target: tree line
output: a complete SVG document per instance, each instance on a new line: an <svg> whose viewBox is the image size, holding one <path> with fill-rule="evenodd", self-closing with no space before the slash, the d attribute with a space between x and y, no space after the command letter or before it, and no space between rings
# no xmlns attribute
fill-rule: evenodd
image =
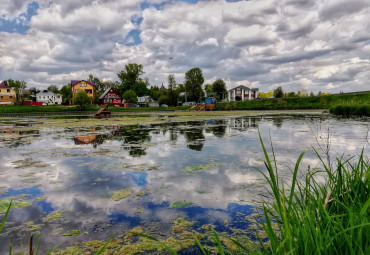
<svg viewBox="0 0 370 255"><path fill-rule="evenodd" d="M98 99L104 92L108 88L112 88L124 99L130 103L137 103L137 97L146 96L150 96L160 104L166 104L170 106L175 106L180 103L189 102L199 102L204 101L205 93L202 87L204 83L203 71L199 68L193 68L187 71L185 74L183 83L178 83L175 78L175 74L169 74L167 78L168 88L162 89L163 84L150 85L148 78L143 78L144 73L142 64L130 63L125 65L124 69L117 73L118 81L104 81L90 73L86 80L95 84L95 102L91 103L98 103ZM227 92L225 83L222 79L218 79L212 84L205 84L206 95L216 97L218 101L227 98ZM29 90L30 94L21 98L23 89L24 92L26 88L26 82L22 81L18 81L8 80L8 84L15 89L17 96L17 103L22 99L29 98L31 94L35 95L41 91L33 86ZM71 83L65 85L60 89L55 85L50 85L47 90L54 93L60 94L64 97L62 102L66 104L73 101L73 97Z"/></svg>

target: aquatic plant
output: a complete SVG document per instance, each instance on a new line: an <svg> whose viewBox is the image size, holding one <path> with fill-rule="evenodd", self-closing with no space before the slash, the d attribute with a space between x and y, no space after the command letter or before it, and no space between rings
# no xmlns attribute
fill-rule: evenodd
<svg viewBox="0 0 370 255"><path fill-rule="evenodd" d="M112 199L116 201L118 201L131 195L133 191L130 189L123 189L121 190L113 191L113 194Z"/></svg>
<svg viewBox="0 0 370 255"><path fill-rule="evenodd" d="M43 220L45 222L52 222L57 220L61 218L62 217L62 213L59 209L58 211L54 211L48 214Z"/></svg>
<svg viewBox="0 0 370 255"><path fill-rule="evenodd" d="M4 213L6 212L9 205L11 202L11 208L16 208L30 206L31 204L31 202L27 201L23 201L17 200L15 200L23 197L19 196L8 197L10 198L5 198L1 200L0 201L0 214Z"/></svg>
<svg viewBox="0 0 370 255"><path fill-rule="evenodd" d="M214 169L221 165L222 164L216 163L212 163L210 164L199 164L188 166L183 170L186 172L196 173L199 172Z"/></svg>
<svg viewBox="0 0 370 255"><path fill-rule="evenodd" d="M193 204L192 202L184 201L174 201L176 202L171 202L170 206L168 207L173 208L180 208L188 206Z"/></svg>

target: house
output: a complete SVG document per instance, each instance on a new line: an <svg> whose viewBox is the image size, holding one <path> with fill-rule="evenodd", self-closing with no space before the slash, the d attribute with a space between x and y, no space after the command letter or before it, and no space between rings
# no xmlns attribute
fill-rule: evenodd
<svg viewBox="0 0 370 255"><path fill-rule="evenodd" d="M104 91L104 92L99 98L99 104L101 105L112 104L120 106L123 102L122 103L122 98L118 95L119 94L112 89L113 88L109 88Z"/></svg>
<svg viewBox="0 0 370 255"><path fill-rule="evenodd" d="M246 86L242 85L238 86L229 90L228 91L228 97L229 101L242 101L253 100L257 98L259 89L257 88L250 88Z"/></svg>
<svg viewBox="0 0 370 255"><path fill-rule="evenodd" d="M48 90L44 90L41 92L36 94L36 101L38 102L42 102L43 105L49 105L58 104L62 104L62 95L53 93L54 92L49 92Z"/></svg>
<svg viewBox="0 0 370 255"><path fill-rule="evenodd" d="M95 114L95 117L100 119L103 118L110 118L111 116L111 112L105 108L103 108L99 109Z"/></svg>
<svg viewBox="0 0 370 255"><path fill-rule="evenodd" d="M95 98L95 84L92 82L87 81L83 80L80 81L76 80L72 80L71 82L71 86L73 95L73 98L79 91L84 90L87 92L88 96L92 98L93 101Z"/></svg>
<svg viewBox="0 0 370 255"><path fill-rule="evenodd" d="M0 83L0 105L13 104L15 104L16 100L16 92L8 85L7 81L4 81Z"/></svg>
<svg viewBox="0 0 370 255"><path fill-rule="evenodd" d="M141 96L143 97L138 97L138 101L137 104L141 107L159 107L159 103L152 98L153 97L147 96Z"/></svg>

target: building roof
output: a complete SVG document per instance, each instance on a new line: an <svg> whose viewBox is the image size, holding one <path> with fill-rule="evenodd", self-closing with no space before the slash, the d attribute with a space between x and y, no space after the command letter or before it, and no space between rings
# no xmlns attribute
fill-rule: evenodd
<svg viewBox="0 0 370 255"><path fill-rule="evenodd" d="M140 97L136 97L138 98L138 102L136 103L146 103L147 101L156 102L152 97L148 96L144 96Z"/></svg>
<svg viewBox="0 0 370 255"><path fill-rule="evenodd" d="M102 113L112 113L110 111L105 108L102 108L98 110L95 114L96 115L98 115Z"/></svg>
<svg viewBox="0 0 370 255"><path fill-rule="evenodd" d="M116 92L111 88L107 88L99 98L99 99L103 99L107 93L111 90L113 90L118 96L117 92Z"/></svg>
<svg viewBox="0 0 370 255"><path fill-rule="evenodd" d="M239 88L249 91L249 90L253 91L257 91L260 89L256 88L250 88L246 86L242 85L240 85L238 86L228 90L229 91L234 90Z"/></svg>
<svg viewBox="0 0 370 255"><path fill-rule="evenodd" d="M71 87L72 87L78 83L83 81L90 84L91 85L95 87L95 86L94 82L90 81L82 80L71 80Z"/></svg>
<svg viewBox="0 0 370 255"><path fill-rule="evenodd" d="M0 88L10 88L10 87L7 82L8 81L4 81L0 83Z"/></svg>
<svg viewBox="0 0 370 255"><path fill-rule="evenodd" d="M56 95L56 94L47 90L44 90L36 94L36 97L38 95L42 95L43 96L48 95L52 96Z"/></svg>

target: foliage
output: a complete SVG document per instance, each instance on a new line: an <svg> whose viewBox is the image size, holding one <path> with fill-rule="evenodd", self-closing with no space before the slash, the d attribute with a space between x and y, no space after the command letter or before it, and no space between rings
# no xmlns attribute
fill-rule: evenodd
<svg viewBox="0 0 370 255"><path fill-rule="evenodd" d="M9 86L14 89L14 90L16 94L16 101L19 102L21 101L21 94L23 90L24 89L26 88L26 84L28 84L24 81L21 81L9 79L8 82L7 80Z"/></svg>
<svg viewBox="0 0 370 255"><path fill-rule="evenodd" d="M221 79L217 79L213 84L213 92L218 100L222 100L226 97L228 92L227 91L225 82Z"/></svg>
<svg viewBox="0 0 370 255"><path fill-rule="evenodd" d="M232 102L220 103L216 105L215 109L218 110L282 110L309 109L330 109L334 105L352 106L365 105L370 105L370 93L345 94L331 95L327 96L315 97L296 97L292 98L270 99L266 99L246 101Z"/></svg>
<svg viewBox="0 0 370 255"><path fill-rule="evenodd" d="M370 105L337 105L330 108L330 113L332 113L336 115L349 116L370 116Z"/></svg>
<svg viewBox="0 0 370 255"><path fill-rule="evenodd" d="M274 98L282 98L284 97L284 93L282 87L279 86L279 87L275 89L273 94L274 96Z"/></svg>
<svg viewBox="0 0 370 255"><path fill-rule="evenodd" d="M192 69L191 69L185 73L185 85L187 96L187 100L190 101L199 101L204 95L204 93L202 89L202 85L204 81L202 70L199 68L194 68Z"/></svg>
<svg viewBox="0 0 370 255"><path fill-rule="evenodd" d="M177 103L176 83L175 76L173 74L169 74L168 77L168 97L167 104L171 106L175 106Z"/></svg>
<svg viewBox="0 0 370 255"><path fill-rule="evenodd" d="M296 97L296 96L295 92L290 92L286 94L286 97L291 98L292 97Z"/></svg>
<svg viewBox="0 0 370 255"><path fill-rule="evenodd" d="M32 87L29 89L32 95L35 95L41 91L35 87Z"/></svg>
<svg viewBox="0 0 370 255"><path fill-rule="evenodd" d="M81 108L88 104L91 104L91 98L90 98L85 90L82 90L78 92L73 99L74 104L80 106L80 108Z"/></svg>
<svg viewBox="0 0 370 255"><path fill-rule="evenodd" d="M207 97L212 97L214 96L213 89L213 85L211 84L206 84L205 86L205 90Z"/></svg>
<svg viewBox="0 0 370 255"><path fill-rule="evenodd" d="M65 85L61 88L60 93L61 95L62 93L63 103L66 104L70 104L68 103L72 100L73 92L72 94L72 89L70 85Z"/></svg>
<svg viewBox="0 0 370 255"><path fill-rule="evenodd" d="M140 79L140 75L144 74L143 67L141 64L131 63L130 63L126 65L125 66L124 70L121 70L117 75L121 82L120 86L124 89L122 90L125 91L132 89L136 83L142 81L142 79Z"/></svg>
<svg viewBox="0 0 370 255"><path fill-rule="evenodd" d="M137 96L134 90L129 90L125 92L124 92L122 96L122 98L126 100L129 103L137 103L138 99L137 100Z"/></svg>
<svg viewBox="0 0 370 255"><path fill-rule="evenodd" d="M166 104L167 104L169 100L167 95L161 95L158 100L159 105Z"/></svg>
<svg viewBox="0 0 370 255"><path fill-rule="evenodd" d="M132 88L135 92L138 97L144 96L148 94L148 90L147 85L144 81L139 81L134 84Z"/></svg>
<svg viewBox="0 0 370 255"><path fill-rule="evenodd" d="M50 92L52 92L56 94L59 93L59 90L57 86L55 85L52 85L48 86L47 90Z"/></svg>
<svg viewBox="0 0 370 255"><path fill-rule="evenodd" d="M273 97L273 92L259 92L258 95L259 98L269 98Z"/></svg>

